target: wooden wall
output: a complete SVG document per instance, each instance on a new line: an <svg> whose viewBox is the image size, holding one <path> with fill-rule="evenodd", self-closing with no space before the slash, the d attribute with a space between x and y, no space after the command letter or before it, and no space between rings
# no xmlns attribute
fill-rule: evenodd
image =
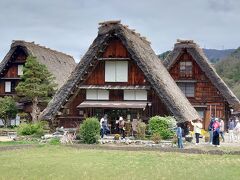
<svg viewBox="0 0 240 180"><path fill-rule="evenodd" d="M24 64L26 60L27 56L23 50L19 48L17 49L16 49L14 53L5 69L5 70L2 71L2 74L0 74L0 91L0 96L4 96L5 94L5 80L1 78L9 78L7 81L10 81L13 82L16 86L19 82L19 80L15 79L14 80L10 78L19 78L21 77L18 74L18 65L20 64ZM12 93L6 93L9 94L15 94L15 92L10 92Z"/></svg>
<svg viewBox="0 0 240 180"><path fill-rule="evenodd" d="M104 52L102 57L105 58L128 58L129 56L128 52L127 50L121 42L120 40L116 39L115 39L111 41Z"/></svg>
<svg viewBox="0 0 240 180"><path fill-rule="evenodd" d="M109 45L105 50L101 58L128 58L128 82L105 82L105 60L98 60L97 64L93 70L89 72L87 79L81 85L120 85L124 86L137 85L149 85L146 78L144 74L133 60L131 60L127 51L127 50L119 40L112 40ZM80 103L86 100L86 90L79 90L78 94L72 96L68 101L65 106L65 110L62 108L62 112L66 111L66 109L69 109L69 114L64 114L58 117L60 124L65 126L71 126L69 123L79 122L80 122L82 117L79 116L79 110L77 107ZM148 92L148 101L152 102L151 106L146 107L142 114L144 119L148 118L153 115L169 115L168 110L155 93L153 89L149 89ZM124 97L124 90L109 90L109 101L123 101ZM91 114L93 109L89 108L84 108L85 113L87 117L88 110ZM69 118L69 122L68 124L68 120Z"/></svg>

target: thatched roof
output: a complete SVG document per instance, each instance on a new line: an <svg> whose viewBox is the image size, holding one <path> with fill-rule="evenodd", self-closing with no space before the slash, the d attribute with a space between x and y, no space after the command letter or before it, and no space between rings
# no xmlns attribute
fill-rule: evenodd
<svg viewBox="0 0 240 180"><path fill-rule="evenodd" d="M220 92L229 104L232 107L236 110L240 108L240 102L230 89L220 77L217 73L215 69L209 62L202 49L195 43L191 40L184 41L182 40L178 40L178 41L175 45L173 50L166 58L163 63L168 70L174 65L178 58L179 57L186 51L190 54L201 69Z"/></svg>
<svg viewBox="0 0 240 180"><path fill-rule="evenodd" d="M53 75L56 79L56 82L58 86L58 88L60 88L68 78L73 70L75 68L76 64L72 56L64 54L64 53L56 51L34 43L35 42L28 42L22 41L16 40L18 41L13 41L13 42L9 51L5 57L2 61L0 65L0 73L5 69L13 54L17 48L19 48L23 49L26 54L29 55L36 57L39 62L40 63L46 65L48 69Z"/></svg>
<svg viewBox="0 0 240 180"><path fill-rule="evenodd" d="M88 69L93 63L93 62L98 60L99 57L107 46L107 44L111 38L117 38L121 40L121 41L128 51L131 57L143 72L149 82L162 101L166 106L171 113L176 117L178 121L189 121L198 118L198 114L183 94L174 81L170 75L167 70L160 61L150 46L150 44L147 40L128 28L127 26L124 26L118 22L110 21L112 22L105 22L100 24L98 35L76 68L71 75L69 79L66 83L56 94L45 110L43 112L40 118L45 120L50 119L54 119L61 107L65 104L69 97L77 91L81 85L81 81L86 73Z"/></svg>

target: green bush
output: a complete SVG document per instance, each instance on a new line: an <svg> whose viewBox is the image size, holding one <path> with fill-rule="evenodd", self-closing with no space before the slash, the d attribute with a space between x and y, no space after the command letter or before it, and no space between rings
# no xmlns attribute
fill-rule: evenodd
<svg viewBox="0 0 240 180"><path fill-rule="evenodd" d="M17 129L17 133L20 135L26 136L27 135L32 135L36 137L42 137L40 136L44 135L44 130L45 122L38 122L36 123L22 124L21 123Z"/></svg>
<svg viewBox="0 0 240 180"><path fill-rule="evenodd" d="M59 145L60 143L60 139L58 138L52 138L49 142L50 145Z"/></svg>
<svg viewBox="0 0 240 180"><path fill-rule="evenodd" d="M80 136L83 141L83 143L90 144L92 144L97 143L100 136L100 125L98 119L94 117L90 118L87 118L80 127Z"/></svg>
<svg viewBox="0 0 240 180"><path fill-rule="evenodd" d="M167 117L156 116L152 117L151 117L149 121L149 129L152 135L156 133L158 133L163 139L167 139L171 138L174 134L173 129L172 131L172 127L168 127L173 123L170 123L169 119L171 118Z"/></svg>
<svg viewBox="0 0 240 180"><path fill-rule="evenodd" d="M143 122L138 122L137 125L137 134L136 135L138 139L145 139L145 137L146 127L147 127L145 123Z"/></svg>

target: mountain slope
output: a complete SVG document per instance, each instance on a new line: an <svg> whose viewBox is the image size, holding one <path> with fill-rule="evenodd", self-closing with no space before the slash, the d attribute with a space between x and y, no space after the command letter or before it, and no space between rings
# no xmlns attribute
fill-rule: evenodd
<svg viewBox="0 0 240 180"><path fill-rule="evenodd" d="M218 73L223 79L227 84L233 91L238 98L240 98L240 48L237 49L227 57L225 58L221 61L216 64L215 67Z"/></svg>
<svg viewBox="0 0 240 180"><path fill-rule="evenodd" d="M223 59L227 58L230 54L234 52L237 49L228 49L224 50L210 49L203 49L204 52L207 57L210 61L212 63L216 63L222 60ZM161 60L165 59L166 57L171 51L167 51L163 53L159 55L158 55Z"/></svg>

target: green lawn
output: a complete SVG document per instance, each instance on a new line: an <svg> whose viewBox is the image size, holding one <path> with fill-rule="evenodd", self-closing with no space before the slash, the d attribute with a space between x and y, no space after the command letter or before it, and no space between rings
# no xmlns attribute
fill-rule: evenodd
<svg viewBox="0 0 240 180"><path fill-rule="evenodd" d="M156 179L226 179L239 179L240 173L240 156L232 155L200 155L176 153L150 152L128 151L97 150L75 149L70 147L46 145L28 149L5 151L0 151L0 179L73 179L105 179L147 179L151 180Z"/></svg>

